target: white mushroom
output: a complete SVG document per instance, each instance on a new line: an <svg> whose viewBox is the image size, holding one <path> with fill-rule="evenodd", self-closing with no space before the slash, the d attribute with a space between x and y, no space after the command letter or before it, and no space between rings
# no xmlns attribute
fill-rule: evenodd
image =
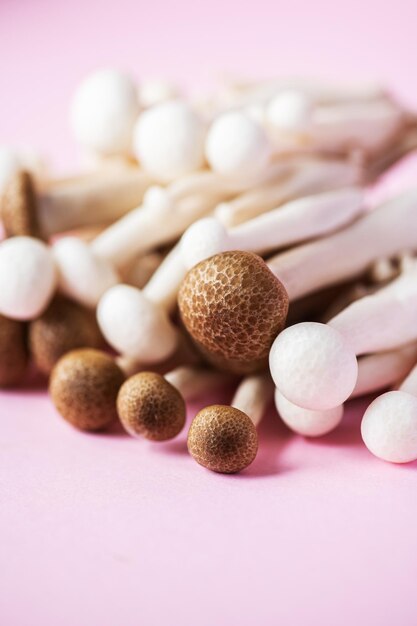
<svg viewBox="0 0 417 626"><path fill-rule="evenodd" d="M331 232L351 221L365 210L363 193L359 188L353 187L310 196L295 200L235 227L226 229L217 218L207 217L195 222L186 230L181 240L181 250L185 265L190 268L197 263L215 254L229 250L246 250L260 253L290 245Z"/></svg>
<svg viewBox="0 0 417 626"><path fill-rule="evenodd" d="M297 324L283 331L276 339L271 349L270 358L270 366L273 379L282 394L293 403L306 409L324 410L333 408L343 403L352 393L357 381L357 355L392 349L417 339L417 265L414 270L408 272L377 292L353 303L331 320L327 325L311 322Z"/></svg>
<svg viewBox="0 0 417 626"><path fill-rule="evenodd" d="M174 100L159 104L143 112L139 117L134 130L134 152L144 169L158 180L167 182L203 167L204 163L204 150L205 124L196 112L185 102L178 100Z"/></svg>
<svg viewBox="0 0 417 626"><path fill-rule="evenodd" d="M75 136L80 145L92 151L107 155L120 154L129 154L131 150L133 128L139 111L139 107L136 86L130 77L118 71L110 69L102 69L86 77L77 88L71 105L70 118L72 128Z"/></svg>
<svg viewBox="0 0 417 626"><path fill-rule="evenodd" d="M0 313L12 319L27 320L35 319L47 308L55 290L57 277L53 257L48 247L39 240L27 237L14 237L0 243Z"/></svg>
<svg viewBox="0 0 417 626"><path fill-rule="evenodd" d="M363 356L358 361L358 374L357 381L350 398L357 397L386 388L404 377L416 361L417 355L417 344L400 349ZM275 394L276 407L282 420L295 432L308 437L317 437L329 433L337 427L343 417L344 407L340 405L330 409L320 411L302 408L286 399L277 388Z"/></svg>

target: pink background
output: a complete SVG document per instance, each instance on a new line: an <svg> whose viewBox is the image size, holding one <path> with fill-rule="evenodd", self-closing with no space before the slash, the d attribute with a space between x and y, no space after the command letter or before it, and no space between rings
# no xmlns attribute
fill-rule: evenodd
<svg viewBox="0 0 417 626"><path fill-rule="evenodd" d="M0 623L9 626L158 626L164 624L187 626L351 625L414 626L417 622L416 591L417 569L417 465L393 466L375 460L360 443L359 424L365 401L350 406L340 430L314 443L289 434L272 412L260 427L261 450L255 463L240 476L219 476L199 468L186 453L185 434L176 441L158 446L128 438L120 432L98 436L78 434L57 417L45 393L34 382L30 390L0 394ZM0 143L30 143L44 149L58 169L75 167L76 155L67 124L68 100L76 83L89 69L110 64L127 68L138 76L171 76L190 88L209 85L222 70L253 76L296 73L339 78L382 78L411 104L416 104L416 0L352 2L295 0L284 2L161 2L78 0L0 0ZM227 401L229 393L209 400ZM405 177L415 178L415 164ZM190 407L190 417L198 407Z"/></svg>

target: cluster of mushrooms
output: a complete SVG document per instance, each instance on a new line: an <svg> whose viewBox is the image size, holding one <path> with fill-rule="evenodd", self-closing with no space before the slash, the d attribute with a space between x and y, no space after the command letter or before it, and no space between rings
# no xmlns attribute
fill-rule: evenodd
<svg viewBox="0 0 417 626"><path fill-rule="evenodd" d="M188 433L188 451L198 463L216 472L239 472L255 459L258 448L257 426L274 398L279 417L296 433L308 437L321 437L336 428L342 420L344 403L352 397L381 392L364 413L361 429L364 443L375 456L399 464L417 459L417 224L417 187L375 206L368 192L384 173L417 146L417 118L384 89L374 84L337 86L302 80L276 80L244 83L231 81L209 97L185 98L177 87L161 80L136 84L129 76L114 70L101 70L87 77L75 91L70 113L72 129L86 165L79 176L55 180L35 153L25 149L0 148L0 208L5 239L0 243L0 387L24 385L29 365L48 377L50 394L57 411L72 425L84 431L103 431L118 419L129 434L160 442L175 438L185 426L186 402L228 384L236 389L230 405L206 406L195 415Z"/></svg>

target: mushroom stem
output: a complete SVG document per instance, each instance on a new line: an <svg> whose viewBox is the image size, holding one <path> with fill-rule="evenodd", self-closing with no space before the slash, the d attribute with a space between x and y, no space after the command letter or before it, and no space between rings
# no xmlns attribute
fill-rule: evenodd
<svg viewBox="0 0 417 626"><path fill-rule="evenodd" d="M282 254L277 255L268 260L268 265L271 270L284 284L291 300L295 300L324 287L353 278L365 271L370 264L382 257L392 256L406 249L414 250L417 246L416 230L417 226L417 190L411 190L387 202L345 229L326 238L303 245Z"/></svg>
<svg viewBox="0 0 417 626"><path fill-rule="evenodd" d="M342 334L347 340L356 355L374 352L382 351L397 347L417 339L417 262L413 271L409 271L375 293L365 297L353 303L327 323Z"/></svg>
<svg viewBox="0 0 417 626"><path fill-rule="evenodd" d="M242 194L235 199L228 202L223 202L216 208L215 215L226 227L232 227L242 223L293 199L299 198L306 195L337 189L348 186L360 184L363 178L363 174L360 167L350 161L313 159L300 164L291 175L272 183L255 188Z"/></svg>
<svg viewBox="0 0 417 626"><path fill-rule="evenodd" d="M118 268L128 263L134 256L171 241L182 234L187 227L194 221L207 214L216 204L218 197L197 196L187 197L176 203L171 201L169 195L161 188L152 188L146 195L142 206L132 211L108 228L92 242L92 249L95 254L108 261Z"/></svg>
<svg viewBox="0 0 417 626"><path fill-rule="evenodd" d="M180 285L186 274L186 268L183 262L179 244L176 244L168 254L156 270L143 289L144 296L154 303L160 306L170 313L174 311L177 303L177 297Z"/></svg>
<svg viewBox="0 0 417 626"><path fill-rule="evenodd" d="M191 366L180 366L165 374L165 379L178 390L186 401L193 400L203 394L215 390L231 381L232 377L216 371L201 367Z"/></svg>
<svg viewBox="0 0 417 626"><path fill-rule="evenodd" d="M242 380L237 389L231 402L231 406L238 409L247 415L252 421L257 428L273 397L274 387L273 382L268 372L247 376Z"/></svg>
<svg viewBox="0 0 417 626"><path fill-rule="evenodd" d="M372 393L396 383L400 380L404 378L413 366L417 359L417 344L412 344L402 348L384 352L372 354L361 357L358 361L358 378L354 389L350 397L353 398Z"/></svg>

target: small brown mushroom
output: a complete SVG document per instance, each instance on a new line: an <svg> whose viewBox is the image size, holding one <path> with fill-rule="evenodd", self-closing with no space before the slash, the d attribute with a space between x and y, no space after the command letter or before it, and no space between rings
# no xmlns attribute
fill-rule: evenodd
<svg viewBox="0 0 417 626"><path fill-rule="evenodd" d="M274 276L265 263L258 255L249 252L232 251L218 254L198 264L188 272L180 288L178 299L181 316L185 326L199 348L209 361L225 370L238 373L250 373L260 369L266 365L269 350L275 338L284 327L288 310L288 296L282 283Z"/></svg>
<svg viewBox="0 0 417 626"><path fill-rule="evenodd" d="M40 226L38 221L36 192L32 176L27 171L18 171L10 180L6 186L1 201L1 215L4 229L7 236L29 236L38 238L42 238Z"/></svg>
<svg viewBox="0 0 417 626"><path fill-rule="evenodd" d="M133 436L141 436L154 441L163 441L171 439L180 433L185 423L186 409L184 400L179 391L159 374L151 372L141 372L128 379L121 387L117 400L117 406L119 417L126 431Z"/></svg>
<svg viewBox="0 0 417 626"><path fill-rule="evenodd" d="M29 348L35 364L40 371L48 375L58 360L69 351L79 348L100 348L104 343L93 312L74 302L62 296L57 296L42 315L31 323L29 327Z"/></svg>
<svg viewBox="0 0 417 626"><path fill-rule="evenodd" d="M233 407L221 405L214 405L205 408L198 413L191 424L188 436L188 450L195 460L201 465L213 471L223 473L235 473L242 470L252 463L256 456L258 448L258 438L256 429L252 421L245 413Z"/></svg>
<svg viewBox="0 0 417 626"><path fill-rule="evenodd" d="M91 349L80 349L68 353L58 361L51 374L49 389L53 403L62 417L75 427L82 430L93 431L104 429L117 419L116 401L119 390L124 381L124 375L122 371L111 357L103 352Z"/></svg>
<svg viewBox="0 0 417 626"><path fill-rule="evenodd" d="M28 353L26 343L26 325L19 321L10 319L4 316L0 315L0 388L5 388L12 387L20 383L26 372L28 360Z"/></svg>

